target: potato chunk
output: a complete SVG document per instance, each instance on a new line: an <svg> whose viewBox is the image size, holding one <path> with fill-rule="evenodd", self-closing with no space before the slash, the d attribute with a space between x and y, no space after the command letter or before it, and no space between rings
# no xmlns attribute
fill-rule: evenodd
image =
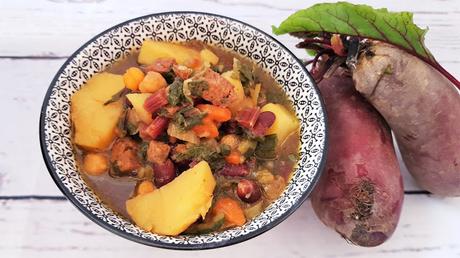
<svg viewBox="0 0 460 258"><path fill-rule="evenodd" d="M82 88L73 95L71 101L71 119L74 125L74 129L75 135L74 140L76 144L85 149L97 149L101 150L107 148L113 140L115 136L115 129L119 118L122 112L122 103L119 101L106 105L103 104L112 97L116 93L124 88L123 76L104 72L93 76Z"/></svg>
<svg viewBox="0 0 460 258"><path fill-rule="evenodd" d="M173 58L178 64L186 66L192 68L197 69L201 67L202 63L200 56L200 53L196 50L179 44L167 42L155 41L149 40L143 41L140 51L138 61L140 64L147 65L152 64L156 60L160 58Z"/></svg>
<svg viewBox="0 0 460 258"><path fill-rule="evenodd" d="M280 104L268 103L262 107L261 112L269 111L275 114L276 118L272 126L267 130L265 135L276 134L278 138L278 144L282 144L287 137L287 136L299 129L299 122L296 116Z"/></svg>
<svg viewBox="0 0 460 258"><path fill-rule="evenodd" d="M212 203L213 193L216 183L210 168L206 161L201 161L193 167L184 172L173 180L173 181L150 193L138 196L131 199L126 202L126 209L133 220L137 225L145 230L164 235L177 235L181 233L185 230L200 217L204 218Z"/></svg>
<svg viewBox="0 0 460 258"><path fill-rule="evenodd" d="M209 67L209 66L213 65L217 65L219 61L219 60L218 56L213 53L213 52L208 49L204 49L200 51L200 56L204 64Z"/></svg>
<svg viewBox="0 0 460 258"><path fill-rule="evenodd" d="M137 115L141 120L143 122L149 125L152 121L152 114L147 111L144 107L145 100L153 94L149 93L133 93L131 94L127 94L127 98L133 106L133 108Z"/></svg>

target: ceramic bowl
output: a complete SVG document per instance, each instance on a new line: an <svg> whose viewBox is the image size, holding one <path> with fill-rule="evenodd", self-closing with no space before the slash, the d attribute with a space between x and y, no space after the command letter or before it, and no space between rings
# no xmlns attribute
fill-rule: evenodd
<svg viewBox="0 0 460 258"><path fill-rule="evenodd" d="M295 211L309 195L319 177L325 161L327 134L325 109L320 95L311 77L303 65L290 51L274 38L258 29L234 19L213 14L190 12L169 12L149 15L133 19L117 25L99 34L86 43L70 56L57 73L51 83L44 99L40 120L40 139L42 153L48 169L56 184L64 194L80 211L97 224L118 235L137 242L152 246L176 249L206 249L234 244L254 237L274 227ZM128 220L118 215L100 200L84 181L77 170L71 139L70 101L72 95L93 75L105 69L115 61L127 55L133 50L138 49L145 39L180 42L190 40L197 40L233 51L254 61L272 76L284 89L294 105L296 114L301 122L300 158L292 177L284 191L279 198L266 208L264 212L243 226L219 232L195 236L183 235L175 237L166 236L144 231Z"/></svg>

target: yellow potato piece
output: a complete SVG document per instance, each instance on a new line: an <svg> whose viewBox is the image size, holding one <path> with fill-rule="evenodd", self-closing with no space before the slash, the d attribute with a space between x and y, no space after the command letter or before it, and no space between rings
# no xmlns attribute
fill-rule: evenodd
<svg viewBox="0 0 460 258"><path fill-rule="evenodd" d="M278 144L282 144L289 135L299 129L299 122L296 116L286 108L283 105L271 103L268 103L262 107L261 112L270 111L274 113L276 117L275 121L271 127L267 130L266 135L272 134L276 134L278 138Z"/></svg>
<svg viewBox="0 0 460 258"><path fill-rule="evenodd" d="M152 64L156 59L163 58L173 58L178 64L187 66L188 67L196 69L200 67L202 63L201 61L200 54L197 50L190 48L184 46L179 44L167 42L155 41L150 40L146 40L142 44L138 58L138 63L145 65Z"/></svg>
<svg viewBox="0 0 460 258"><path fill-rule="evenodd" d="M127 98L133 106L133 108L136 113L141 121L149 125L152 121L152 114L145 110L144 105L145 100L153 94L149 93L133 93L131 94L127 94L126 96Z"/></svg>
<svg viewBox="0 0 460 258"><path fill-rule="evenodd" d="M103 104L119 91L124 88L123 76L104 72L93 76L81 89L74 94L71 99L71 119L73 123L75 135L74 140L76 144L83 148L90 149L97 149L101 150L107 148L113 140L115 136L115 129L119 118L122 112L122 103L118 101L104 106Z"/></svg>
<svg viewBox="0 0 460 258"><path fill-rule="evenodd" d="M208 49L204 49L200 51L200 56L204 64L208 65L206 66L216 65L219 61L219 60L218 56L213 53L213 52Z"/></svg>
<svg viewBox="0 0 460 258"><path fill-rule="evenodd" d="M126 201L126 208L128 213L136 225L137 225L145 230L164 235L177 235L185 230L200 217L204 218L212 203L213 193L216 183L209 165L206 161L201 161L193 167L184 172L171 182L153 192L138 196Z"/></svg>

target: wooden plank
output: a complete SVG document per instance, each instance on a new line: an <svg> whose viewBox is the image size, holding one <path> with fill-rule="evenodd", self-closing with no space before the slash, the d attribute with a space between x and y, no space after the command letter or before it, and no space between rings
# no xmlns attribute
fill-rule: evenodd
<svg viewBox="0 0 460 258"><path fill-rule="evenodd" d="M430 257L458 257L460 253L458 231L460 224L458 219L460 199L439 199L421 195L407 196L398 229L390 240L381 246L374 248L365 248L349 245L334 232L321 224L314 214L308 201L283 223L266 233L249 241L221 249L193 252L193 256L201 258L211 257L215 258L239 256L256 258L277 257L290 257L294 258L309 257L371 257L375 258L408 257L426 258ZM89 254L93 257L138 257L142 255L153 257L165 257L172 258L190 256L187 252L166 250L139 245L112 234L98 226L78 212L70 203L65 201L33 200L29 201L0 201L0 227L3 231L0 235L0 249L3 257L60 257L64 254L66 258L85 257Z"/></svg>
<svg viewBox="0 0 460 258"><path fill-rule="evenodd" d="M19 121L19 123L4 123L0 129L1 133L9 137L0 137L0 195L61 195L48 173L43 161L39 145L38 130L38 124L41 105L46 91L54 75L64 61L60 59L43 60L39 59L32 60L28 59L0 59L0 71L9 71L3 75L4 87L10 87L15 89L10 91L4 91L0 96L0 116L7 121ZM406 169L402 166L405 185L405 190L420 190L413 181ZM28 183L24 188L24 181Z"/></svg>
<svg viewBox="0 0 460 258"><path fill-rule="evenodd" d="M286 17L297 10L311 5L318 1L299 1L253 0L249 2L238 0L213 0L191 1L169 0L156 0L154 5L150 0L137 1L133 4L128 4L124 1L78 1L65 4L61 1L54 1L38 0L32 5L25 0L3 2L0 9L2 34L2 39L0 43L0 56L67 56L74 52L78 47L98 33L120 22L143 15L177 9L199 11L211 11L215 13L230 16L249 23L269 33L273 24L277 25ZM452 70L455 75L460 76L460 72L453 69L458 61L455 54L459 52L458 42L460 41L460 33L454 33L460 31L460 6L456 0L420 0L415 5L410 1L385 1L374 0L365 2L377 7L386 7L395 11L408 10L415 12L415 21L422 27L430 26L431 30L427 37L427 45L441 63L445 64L448 70ZM287 46L293 50L296 40L288 36L278 37ZM300 50L295 50L296 55L303 56L304 52Z"/></svg>
<svg viewBox="0 0 460 258"><path fill-rule="evenodd" d="M0 138L0 195L25 195L29 194L56 195L61 194L50 177L44 164L40 149L38 129L38 125L41 106L45 93L52 79L64 60L26 60L20 59L16 60L0 59L0 70L8 72L2 73L3 81L2 88L11 90L3 90L0 96L0 117L4 118L0 131L1 135L6 136Z"/></svg>

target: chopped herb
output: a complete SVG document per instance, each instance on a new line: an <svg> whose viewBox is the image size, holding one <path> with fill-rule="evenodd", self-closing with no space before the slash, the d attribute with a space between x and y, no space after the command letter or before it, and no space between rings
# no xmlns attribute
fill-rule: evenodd
<svg viewBox="0 0 460 258"><path fill-rule="evenodd" d="M263 160L272 160L276 158L276 148L278 140L276 134L272 134L264 137L264 140L260 142L259 143L256 148L255 153L256 158Z"/></svg>
<svg viewBox="0 0 460 258"><path fill-rule="evenodd" d="M190 94L194 97L201 97L203 93L203 91L207 90L209 87L208 83L204 80L200 79L201 80L197 80L189 81L188 83L188 87L190 91Z"/></svg>
<svg viewBox="0 0 460 258"><path fill-rule="evenodd" d="M170 105L175 106L176 106L186 101L188 101L187 100L184 95L183 90L183 84L182 80L178 79L177 78L174 82L169 85L168 102Z"/></svg>
<svg viewBox="0 0 460 258"><path fill-rule="evenodd" d="M119 100L123 97L131 92L131 90L127 88L123 88L123 89L116 93L111 97L112 98L108 100L102 105L108 105L115 102Z"/></svg>

